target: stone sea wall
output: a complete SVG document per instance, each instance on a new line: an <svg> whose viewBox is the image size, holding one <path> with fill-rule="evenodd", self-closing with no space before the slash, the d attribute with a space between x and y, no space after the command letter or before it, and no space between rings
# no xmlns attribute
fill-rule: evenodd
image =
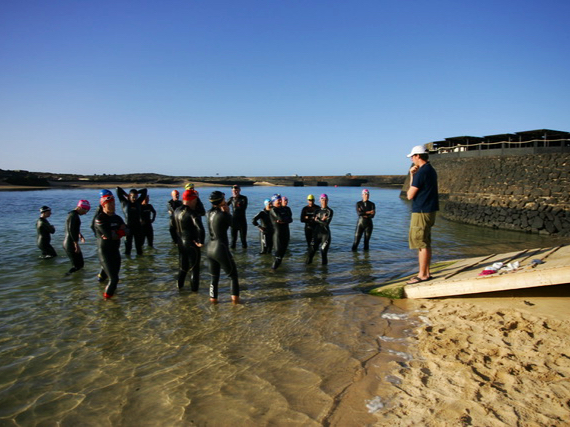
<svg viewBox="0 0 570 427"><path fill-rule="evenodd" d="M570 153L510 155L467 158L448 158L444 155L430 156L430 160L437 171L440 194L444 203L442 213L447 219L481 226L570 237ZM403 188L409 188L407 182Z"/></svg>

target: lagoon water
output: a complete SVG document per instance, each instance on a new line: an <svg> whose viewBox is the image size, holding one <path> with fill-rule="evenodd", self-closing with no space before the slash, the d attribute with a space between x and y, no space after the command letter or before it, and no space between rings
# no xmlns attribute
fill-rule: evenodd
<svg viewBox="0 0 570 427"><path fill-rule="evenodd" d="M207 293L209 275L203 254L201 288L198 294L176 289L177 249L170 243L166 205L171 189L150 189L151 202L157 211L154 249L145 248L144 256L124 256L117 295L109 302L102 299L103 286L95 280L99 268L95 239L89 228L93 211L82 217L82 231L88 242L82 245L86 267L68 278L64 274L71 266L61 246L66 215L82 197L97 205L98 189L0 192L0 330L0 425L53 425L72 426L149 425L322 425L341 418L348 405L354 413L351 419L356 422L382 406L372 391L352 395L349 405L341 404L348 388L362 375L363 363L375 354L384 353L388 359L405 361L411 357L405 339L420 319L415 306L366 295L364 291L391 277L415 272L417 254L407 248L407 231L411 205L398 197L400 190L371 188L371 198L376 204L375 228L369 253L350 252L356 220L355 203L361 198L359 188L245 187L241 193L249 197L248 221L262 208L262 201L277 191L288 196L295 216L288 255L275 273L271 269L272 257L258 255L258 232L252 225L248 231L249 248L233 251L239 271L243 305L230 304L229 280L222 274L219 305L210 304ZM520 233L485 229L449 222L439 217L434 232L434 261L560 244L556 239ZM303 228L298 219L307 194L318 195L327 191L334 214L328 266L304 264L305 248ZM58 229L51 242L60 256L50 260L39 259L34 226L40 205L52 207L51 223ZM231 196L229 188L199 188L205 207L209 192L219 189Z"/></svg>

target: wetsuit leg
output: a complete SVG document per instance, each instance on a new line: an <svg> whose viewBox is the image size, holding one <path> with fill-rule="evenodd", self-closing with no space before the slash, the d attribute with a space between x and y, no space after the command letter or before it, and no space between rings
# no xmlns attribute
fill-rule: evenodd
<svg viewBox="0 0 570 427"><path fill-rule="evenodd" d="M143 228L139 228L137 232L135 233L134 238L137 255L142 255L143 253L144 237L144 233L142 229Z"/></svg>
<svg viewBox="0 0 570 427"><path fill-rule="evenodd" d="M105 274L109 280L105 290L105 293L110 296L114 294L118 284L119 280L119 274L121 263L121 258L119 250L105 250L99 249L98 253L101 264Z"/></svg>
<svg viewBox="0 0 570 427"><path fill-rule="evenodd" d="M373 225L371 222L368 227L366 227L364 234L364 250L369 250L369 243L373 230Z"/></svg>
<svg viewBox="0 0 570 427"><path fill-rule="evenodd" d="M313 228L310 226L306 225L305 228L305 236L307 244L307 247L310 248L312 244L313 236Z"/></svg>
<svg viewBox="0 0 570 427"><path fill-rule="evenodd" d="M247 233L247 223L245 219L245 218L242 220L240 220L239 229L240 237L242 245L243 248L247 248L247 239L246 241Z"/></svg>
<svg viewBox="0 0 570 427"><path fill-rule="evenodd" d="M171 236L172 242L176 244L178 240L178 238L175 226L171 219L171 221L169 223L169 231Z"/></svg>
<svg viewBox="0 0 570 427"><path fill-rule="evenodd" d="M211 298L216 299L218 298L218 287L220 275L220 265L215 259L209 258L209 269L211 276L211 281L209 293Z"/></svg>
<svg viewBox="0 0 570 427"><path fill-rule="evenodd" d="M322 235L322 239L320 247L322 261L322 265L327 265L328 263L328 252L330 245L331 241L329 233Z"/></svg>
<svg viewBox="0 0 570 427"><path fill-rule="evenodd" d="M360 221L358 221L355 232L354 243L353 241L352 251L357 251L358 246L362 237L364 231L364 227L362 225Z"/></svg>
<svg viewBox="0 0 570 427"><path fill-rule="evenodd" d="M186 276L189 269L190 263L189 258L187 252L183 246L179 244L179 271L177 283L178 283L178 288L183 289Z"/></svg>
<svg viewBox="0 0 570 427"><path fill-rule="evenodd" d="M42 253L42 257L45 258L56 257L57 255L56 251L55 250L51 244L43 239L38 240L38 246Z"/></svg>
<svg viewBox="0 0 570 427"><path fill-rule="evenodd" d="M154 247L154 232L152 224L147 226L146 236L148 240L148 246L152 248Z"/></svg>
<svg viewBox="0 0 570 427"><path fill-rule="evenodd" d="M199 288L200 280L200 264L201 252L199 248L193 248L194 253L194 257L193 266L191 272L191 290L194 292L198 292Z"/></svg>
<svg viewBox="0 0 570 427"><path fill-rule="evenodd" d="M81 252L78 253L73 250L68 250L66 247L66 253L68 256L72 264L72 268L68 271L68 275L75 272L83 268L84 266L84 261L83 256Z"/></svg>
<svg viewBox="0 0 570 427"><path fill-rule="evenodd" d="M127 235L125 239L125 255L130 255L132 250L133 241L134 235L133 237L133 233L131 230L131 234Z"/></svg>

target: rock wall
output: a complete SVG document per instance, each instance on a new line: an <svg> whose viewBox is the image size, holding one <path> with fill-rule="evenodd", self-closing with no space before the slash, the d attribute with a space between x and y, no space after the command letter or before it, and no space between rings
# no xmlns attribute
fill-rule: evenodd
<svg viewBox="0 0 570 427"><path fill-rule="evenodd" d="M553 154L536 154L516 156L495 156L471 158L447 158L443 155L430 156L430 160L437 171L440 194L445 203L441 214L448 219L482 226L570 237L570 153L555 153Z"/></svg>

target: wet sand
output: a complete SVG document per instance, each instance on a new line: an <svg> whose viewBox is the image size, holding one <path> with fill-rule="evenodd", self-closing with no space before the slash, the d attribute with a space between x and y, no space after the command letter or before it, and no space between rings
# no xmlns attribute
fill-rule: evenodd
<svg viewBox="0 0 570 427"><path fill-rule="evenodd" d="M516 425L557 426L570 425L570 322L567 317L570 306L570 284L554 287L505 293L486 294L475 297L433 300L401 301L397 302L403 309L417 313L419 321L408 342L408 360L389 360L381 353L366 364L366 376L353 384L351 392L355 394L374 388L377 397L367 402L368 411L374 414L376 425L406 426L415 425L446 426L511 426ZM381 377L387 362L390 373Z"/></svg>

